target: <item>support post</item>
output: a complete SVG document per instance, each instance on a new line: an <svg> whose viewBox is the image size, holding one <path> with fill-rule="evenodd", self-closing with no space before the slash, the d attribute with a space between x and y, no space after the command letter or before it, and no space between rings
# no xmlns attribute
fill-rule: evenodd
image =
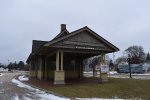
<svg viewBox="0 0 150 100"><path fill-rule="evenodd" d="M80 73L80 79L83 78L83 59L79 59L80 63L80 70L79 75Z"/></svg>
<svg viewBox="0 0 150 100"><path fill-rule="evenodd" d="M127 60L128 62L130 75L129 78L132 78L131 73L131 66L130 65L131 61L131 57L129 53Z"/></svg>
<svg viewBox="0 0 150 100"><path fill-rule="evenodd" d="M61 71L63 71L63 52L61 52Z"/></svg>
<svg viewBox="0 0 150 100"><path fill-rule="evenodd" d="M56 69L54 79L54 85L64 85L65 83L65 72L63 70L63 52L59 53L61 52L57 51L56 56ZM60 70L59 68L60 65ZM60 58L60 62L59 60ZM59 56L59 54L60 54L60 55Z"/></svg>
<svg viewBox="0 0 150 100"><path fill-rule="evenodd" d="M46 81L48 77L47 74L47 58L45 56L45 79Z"/></svg>
<svg viewBox="0 0 150 100"><path fill-rule="evenodd" d="M59 50L56 54L56 71L59 71Z"/></svg>
<svg viewBox="0 0 150 100"><path fill-rule="evenodd" d="M41 56L39 58L39 64L38 65L39 67L37 75L38 74L37 78L38 76L38 79L42 80L43 76L43 68L41 67L45 67L43 65L43 60Z"/></svg>

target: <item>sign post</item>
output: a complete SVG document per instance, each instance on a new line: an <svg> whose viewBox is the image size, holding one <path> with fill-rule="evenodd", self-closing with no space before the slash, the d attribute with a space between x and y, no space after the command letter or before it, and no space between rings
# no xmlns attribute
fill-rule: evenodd
<svg viewBox="0 0 150 100"><path fill-rule="evenodd" d="M100 67L100 77L101 83L106 82L108 82L108 74L107 74L109 70L108 65L106 64L101 64Z"/></svg>
<svg viewBox="0 0 150 100"><path fill-rule="evenodd" d="M131 60L131 56L129 54L127 60L128 62L130 75L130 78L132 78L131 73L131 65L130 67Z"/></svg>

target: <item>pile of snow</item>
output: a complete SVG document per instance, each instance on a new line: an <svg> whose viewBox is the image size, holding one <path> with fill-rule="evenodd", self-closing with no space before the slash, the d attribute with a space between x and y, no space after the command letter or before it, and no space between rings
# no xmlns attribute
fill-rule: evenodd
<svg viewBox="0 0 150 100"><path fill-rule="evenodd" d="M21 75L23 76L19 76L18 79L21 81L28 81L30 79L25 75Z"/></svg>

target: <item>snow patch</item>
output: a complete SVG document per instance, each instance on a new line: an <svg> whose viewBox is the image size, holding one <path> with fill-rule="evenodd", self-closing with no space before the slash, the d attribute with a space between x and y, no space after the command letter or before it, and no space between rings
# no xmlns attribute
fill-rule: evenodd
<svg viewBox="0 0 150 100"><path fill-rule="evenodd" d="M19 100L19 97L17 96L13 99L15 100Z"/></svg>
<svg viewBox="0 0 150 100"><path fill-rule="evenodd" d="M12 82L16 84L17 84L18 87L25 88L31 90L31 91L35 91L37 96L42 99L39 100L71 100L69 98L65 98L61 97L51 94L47 93L44 91L42 91L40 90L27 85L15 79L12 79ZM25 98L27 98L26 96Z"/></svg>
<svg viewBox="0 0 150 100"><path fill-rule="evenodd" d="M24 96L23 96L23 100L34 100L28 97Z"/></svg>
<svg viewBox="0 0 150 100"><path fill-rule="evenodd" d="M88 74L92 74L94 72L90 71L87 71L89 72L84 72L82 73Z"/></svg>
<svg viewBox="0 0 150 100"><path fill-rule="evenodd" d="M18 79L21 81L28 81L30 79L25 75L21 75L23 76L19 76Z"/></svg>
<svg viewBox="0 0 150 100"><path fill-rule="evenodd" d="M1 73L0 72L0 76L3 76L5 74Z"/></svg>
<svg viewBox="0 0 150 100"><path fill-rule="evenodd" d="M114 75L112 74L117 74L117 71L109 71L109 74Z"/></svg>
<svg viewBox="0 0 150 100"><path fill-rule="evenodd" d="M0 71L8 71L8 69L0 68Z"/></svg>
<svg viewBox="0 0 150 100"><path fill-rule="evenodd" d="M16 96L14 96L8 100L19 100L19 98L16 94Z"/></svg>
<svg viewBox="0 0 150 100"><path fill-rule="evenodd" d="M150 78L149 76L150 76L150 75L134 75L132 73L132 78L135 79L145 80L149 80ZM127 74L123 74L125 75L111 75L108 77L117 78L129 78L129 75Z"/></svg>
<svg viewBox="0 0 150 100"><path fill-rule="evenodd" d="M32 90L33 90L32 87L25 84L15 79L12 79L12 83L18 84L16 85L19 87L21 87L26 88Z"/></svg>

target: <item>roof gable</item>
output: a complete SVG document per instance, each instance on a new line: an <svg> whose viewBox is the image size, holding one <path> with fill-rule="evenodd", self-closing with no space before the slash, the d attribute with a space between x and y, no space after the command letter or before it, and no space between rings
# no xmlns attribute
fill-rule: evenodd
<svg viewBox="0 0 150 100"><path fill-rule="evenodd" d="M73 46L78 45L93 46L97 47L102 48L112 49L114 51L118 51L119 49L103 38L90 29L86 26L87 27L84 27L71 33L64 36L56 39L45 44L44 46L56 46L60 45L58 46L63 45L75 45Z"/></svg>

